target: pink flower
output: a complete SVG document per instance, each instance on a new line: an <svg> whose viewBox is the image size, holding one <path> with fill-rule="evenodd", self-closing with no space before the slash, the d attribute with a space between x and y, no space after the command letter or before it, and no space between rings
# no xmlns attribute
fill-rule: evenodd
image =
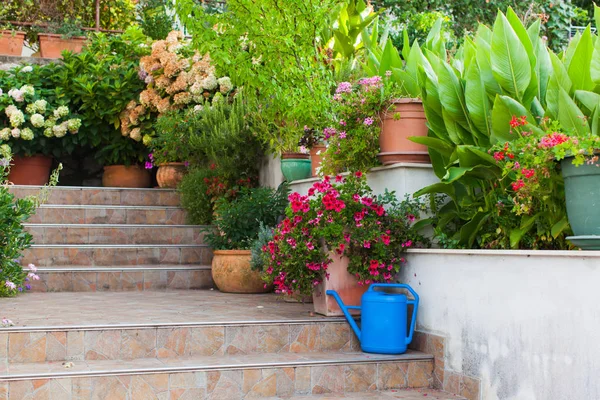
<svg viewBox="0 0 600 400"><path fill-rule="evenodd" d="M350 243L351 238L350 234L346 233L344 233L344 240L348 243Z"/></svg>
<svg viewBox="0 0 600 400"><path fill-rule="evenodd" d="M354 194L352 197L355 202L359 202L360 200L360 196L358 194Z"/></svg>
<svg viewBox="0 0 600 400"><path fill-rule="evenodd" d="M504 160L504 153L502 152L495 152L493 156L496 161L500 161Z"/></svg>
<svg viewBox="0 0 600 400"><path fill-rule="evenodd" d="M339 123L340 125L345 126L347 125L345 121L344 120L340 120Z"/></svg>
<svg viewBox="0 0 600 400"><path fill-rule="evenodd" d="M33 264L29 264L28 267L31 272L37 272L37 267Z"/></svg>
<svg viewBox="0 0 600 400"><path fill-rule="evenodd" d="M346 137L346 133L347 132L343 131L339 133L339 137L342 139L345 139Z"/></svg>
<svg viewBox="0 0 600 400"><path fill-rule="evenodd" d="M412 240L409 240L405 242L400 246L405 247L411 247L412 245Z"/></svg>
<svg viewBox="0 0 600 400"><path fill-rule="evenodd" d="M13 291L16 287L16 285L12 282L7 280L5 283L5 287L9 288L7 289L13 289Z"/></svg>
<svg viewBox="0 0 600 400"><path fill-rule="evenodd" d="M371 243L370 242L365 240L363 243L363 247L365 248L369 248L371 247Z"/></svg>
<svg viewBox="0 0 600 400"><path fill-rule="evenodd" d="M390 243L391 237L387 235L381 235L381 239L384 244L384 245L388 246Z"/></svg>
<svg viewBox="0 0 600 400"><path fill-rule="evenodd" d="M373 203L373 199L368 197L363 197L361 200L362 204L363 204L368 207L370 207Z"/></svg>
<svg viewBox="0 0 600 400"><path fill-rule="evenodd" d="M314 250L314 246L312 242L306 242L306 247L310 250Z"/></svg>
<svg viewBox="0 0 600 400"><path fill-rule="evenodd" d="M356 173L355 171L355 176L359 178L360 178L364 175L363 174L361 171L357 171Z"/></svg>
<svg viewBox="0 0 600 400"><path fill-rule="evenodd" d="M337 175L335 178L335 182L338 183L344 182L342 181L344 180L342 176L342 175Z"/></svg>
<svg viewBox="0 0 600 400"><path fill-rule="evenodd" d="M349 82L340 82L340 83L336 89L336 94L345 93L351 93L352 91L352 84Z"/></svg>
<svg viewBox="0 0 600 400"><path fill-rule="evenodd" d="M408 221L411 223L415 221L416 217L412 214L408 214L407 217Z"/></svg>
<svg viewBox="0 0 600 400"><path fill-rule="evenodd" d="M511 184L513 190L516 191L517 191L525 186L524 180L520 179Z"/></svg>
<svg viewBox="0 0 600 400"><path fill-rule="evenodd" d="M524 177L528 179L533 177L535 174L535 170L531 169L522 168L524 169L520 170Z"/></svg>
<svg viewBox="0 0 600 400"><path fill-rule="evenodd" d="M363 121L364 125L371 126L373 124L374 120L373 118L369 117L367 118L365 118L364 123Z"/></svg>

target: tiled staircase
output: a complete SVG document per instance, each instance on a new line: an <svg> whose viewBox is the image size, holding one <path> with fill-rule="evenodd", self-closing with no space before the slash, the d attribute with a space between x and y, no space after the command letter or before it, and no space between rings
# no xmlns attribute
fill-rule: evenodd
<svg viewBox="0 0 600 400"><path fill-rule="evenodd" d="M357 339L343 319L314 316L311 305L284 302L273 295L231 295L212 290L176 290L210 288L210 250L203 245L198 227L186 227L175 191L74 188L52 188L49 204L42 207L28 225L37 243L26 255L24 263L37 263L41 279L34 287L38 292L3 300L2 315L16 323L13 327L0 328L0 400L11 399L118 399L139 400L287 398L351 398L454 399L458 397L431 390L436 381L433 355L412 351L400 356L362 354ZM31 190L15 186L14 191L22 195Z"/></svg>

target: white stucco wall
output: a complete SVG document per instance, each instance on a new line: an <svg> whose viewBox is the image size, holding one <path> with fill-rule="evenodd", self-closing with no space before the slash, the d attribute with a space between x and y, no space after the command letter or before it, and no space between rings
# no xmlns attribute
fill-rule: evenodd
<svg viewBox="0 0 600 400"><path fill-rule="evenodd" d="M445 368L481 379L481 399L486 400L600 400L600 251L589 252L571 251L509 251L437 250L423 249L410 251L407 257L408 264L401 272L401 281L410 285L420 294L421 302L418 317L418 330L446 336L446 353Z"/></svg>
<svg viewBox="0 0 600 400"><path fill-rule="evenodd" d="M281 171L281 167L280 158L277 156L267 155L263 158L260 170L259 181L260 185L273 188L277 188L283 181L284 179L283 175Z"/></svg>

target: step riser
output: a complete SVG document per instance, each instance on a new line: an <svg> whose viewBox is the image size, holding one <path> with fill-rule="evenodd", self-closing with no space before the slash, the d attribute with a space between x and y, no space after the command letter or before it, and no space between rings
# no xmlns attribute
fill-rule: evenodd
<svg viewBox="0 0 600 400"><path fill-rule="evenodd" d="M46 267L76 265L85 266L144 265L177 264L189 264L210 265L212 260L212 251L207 247L194 247L188 248L184 247L168 248L153 247L147 248L140 248L32 248L25 251L22 261L23 266L32 263L39 267Z"/></svg>
<svg viewBox="0 0 600 400"><path fill-rule="evenodd" d="M190 327L163 327L143 329L89 330L66 331L16 332L0 334L0 355L5 354L9 363L29 363L49 361L115 360L128 360L140 358L155 358L163 359L176 357L272 353L303 353L353 351L360 351L360 344L346 322L321 323L262 325Z"/></svg>
<svg viewBox="0 0 600 400"><path fill-rule="evenodd" d="M112 272L83 272L79 271L67 272L48 272L38 271L41 280L35 281L30 281L31 287L31 292L82 292L117 291L157 291L181 289L209 289L214 287L210 270L182 271L149 270L133 271L118 271Z"/></svg>
<svg viewBox="0 0 600 400"><path fill-rule="evenodd" d="M429 387L428 379L431 375L432 363L425 361L412 361L408 362L396 362L319 366L281 367L257 369L223 370L192 372L162 373L146 375L79 377L57 379L13 381L0 383L0 393L4 390L10 392L10 398L20 399L27 398L76 399L88 400L104 398L133 400L150 399L244 399L263 397L288 397L296 395L327 393L350 393L380 390Z"/></svg>
<svg viewBox="0 0 600 400"><path fill-rule="evenodd" d="M204 234L199 228L185 227L93 227L46 227L28 226L27 230L32 234L34 243L39 244L152 244L203 244L203 238Z"/></svg>
<svg viewBox="0 0 600 400"><path fill-rule="evenodd" d="M43 223L50 224L54 223L71 224L131 224L182 225L186 223L186 212L182 209L157 209L153 210L125 209L79 208L40 208L30 218L27 222L32 223Z"/></svg>
<svg viewBox="0 0 600 400"><path fill-rule="evenodd" d="M88 188L81 188L71 189L66 187L50 188L47 204L76 205L104 205L159 206L180 206L179 194L175 191L150 189L144 190ZM22 197L39 194L40 187L11 187L10 190L18 197Z"/></svg>

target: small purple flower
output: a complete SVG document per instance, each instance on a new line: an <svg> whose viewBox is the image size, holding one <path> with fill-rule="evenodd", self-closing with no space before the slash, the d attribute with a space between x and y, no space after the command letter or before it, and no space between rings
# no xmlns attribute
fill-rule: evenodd
<svg viewBox="0 0 600 400"><path fill-rule="evenodd" d="M148 162L150 161L146 162L145 163L145 169L148 169L149 170L153 168L153 166L152 162Z"/></svg>
<svg viewBox="0 0 600 400"><path fill-rule="evenodd" d="M26 290L31 290L31 286L32 285L29 284L25 285Z"/></svg>
<svg viewBox="0 0 600 400"><path fill-rule="evenodd" d="M346 138L346 133L347 132L343 131L339 133L339 137L342 139Z"/></svg>
<svg viewBox="0 0 600 400"><path fill-rule="evenodd" d="M345 126L346 126L346 122L344 120L340 120L340 125Z"/></svg>
<svg viewBox="0 0 600 400"><path fill-rule="evenodd" d="M148 75L145 70L141 69L138 70L138 75L139 79L143 81Z"/></svg>
<svg viewBox="0 0 600 400"><path fill-rule="evenodd" d="M325 139L329 139L330 138L336 134L336 129L334 128L329 128L329 127L323 129L323 133L325 137Z"/></svg>
<svg viewBox="0 0 600 400"><path fill-rule="evenodd" d="M189 167L190 164L189 161L185 161L184 164L185 167Z"/></svg>
<svg viewBox="0 0 600 400"><path fill-rule="evenodd" d="M364 120L364 125L370 126L372 125L374 121L373 118L369 117Z"/></svg>
<svg viewBox="0 0 600 400"><path fill-rule="evenodd" d="M341 82L338 86L336 90L336 94L343 93L351 93L352 91L352 84L349 82Z"/></svg>
<svg viewBox="0 0 600 400"><path fill-rule="evenodd" d="M154 159L153 153L149 153L148 156L149 160L151 161L155 160Z"/></svg>
<svg viewBox="0 0 600 400"><path fill-rule="evenodd" d="M19 292L22 292L23 290L22 286L21 288L20 286L18 289Z"/></svg>
<svg viewBox="0 0 600 400"><path fill-rule="evenodd" d="M26 276L25 281L28 282L29 280L28 276L27 278Z"/></svg>
<svg viewBox="0 0 600 400"><path fill-rule="evenodd" d="M5 158L1 158L3 159L0 159L0 167L8 167L10 163L9 159Z"/></svg>

